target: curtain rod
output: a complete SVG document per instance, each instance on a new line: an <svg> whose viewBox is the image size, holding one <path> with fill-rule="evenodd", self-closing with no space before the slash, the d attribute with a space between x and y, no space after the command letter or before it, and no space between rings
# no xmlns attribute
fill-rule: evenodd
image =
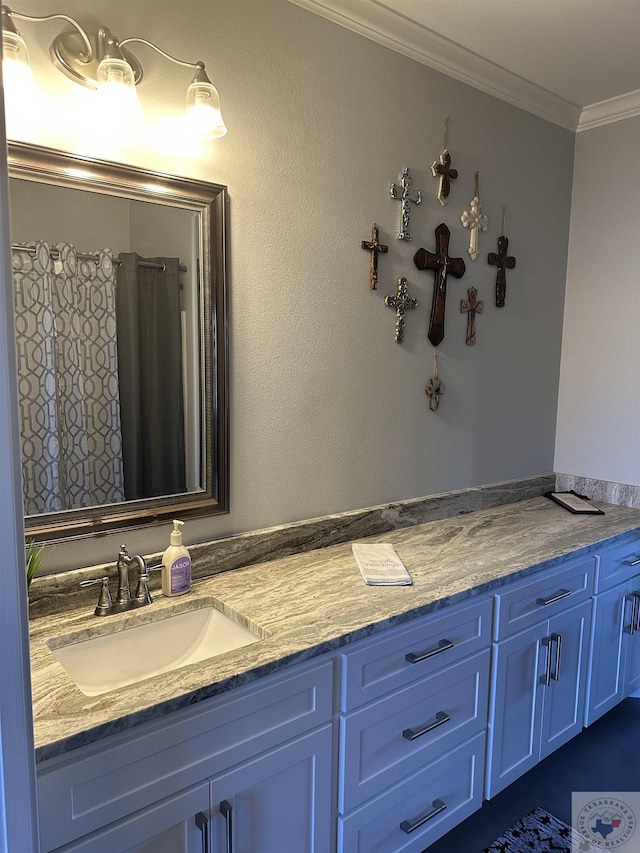
<svg viewBox="0 0 640 853"><path fill-rule="evenodd" d="M146 261L138 261L139 266L146 268L165 270L165 264L157 263ZM32 247L16 245L11 245L12 251L18 251L27 252L31 257L35 257L35 251ZM100 258L96 255L81 253L77 253L77 257L82 260L92 260L97 263ZM56 249L50 249L49 254L53 260L59 259L61 253ZM181 273L186 273L188 269L186 265L180 264L179 269ZM115 257L112 262L117 266L121 265L122 261Z"/></svg>

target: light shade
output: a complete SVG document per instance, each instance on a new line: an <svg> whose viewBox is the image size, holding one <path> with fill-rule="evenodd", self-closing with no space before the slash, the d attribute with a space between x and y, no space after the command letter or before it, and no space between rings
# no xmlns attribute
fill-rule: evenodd
<svg viewBox="0 0 640 853"><path fill-rule="evenodd" d="M141 118L143 112L137 94L134 73L131 66L124 57L117 43L113 39L109 44L105 55L98 66L96 78L98 94L101 104L101 108L106 111L114 111L116 117L128 120Z"/></svg>
<svg viewBox="0 0 640 853"><path fill-rule="evenodd" d="M3 83L6 94L13 98L29 97L35 89L35 83L31 69L27 47L21 35L16 30L3 29L2 38L3 60Z"/></svg>
<svg viewBox="0 0 640 853"><path fill-rule="evenodd" d="M193 133L202 138L218 138L223 136L228 132L221 114L219 96L217 90L210 81L205 71L203 63L198 63L194 77L187 90L186 109L186 121Z"/></svg>

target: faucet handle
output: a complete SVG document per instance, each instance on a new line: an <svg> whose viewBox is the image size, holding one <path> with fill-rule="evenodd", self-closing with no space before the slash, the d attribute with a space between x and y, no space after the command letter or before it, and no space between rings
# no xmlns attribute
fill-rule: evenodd
<svg viewBox="0 0 640 853"><path fill-rule="evenodd" d="M109 576L86 580L80 582L81 587L91 586L100 583L101 587L99 596L99 600L94 612L96 616L105 616L112 612L113 604L109 587Z"/></svg>

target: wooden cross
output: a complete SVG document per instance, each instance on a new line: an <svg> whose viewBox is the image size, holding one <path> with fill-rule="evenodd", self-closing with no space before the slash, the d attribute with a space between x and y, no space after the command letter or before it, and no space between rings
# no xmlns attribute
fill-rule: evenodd
<svg viewBox="0 0 640 853"><path fill-rule="evenodd" d="M403 342L405 321L403 316L407 310L415 309L418 303L416 299L408 296L407 279L401 276L397 283L397 294L386 296L384 302L388 306L396 309L396 325L395 340L399 343Z"/></svg>
<svg viewBox="0 0 640 853"><path fill-rule="evenodd" d="M472 287L468 289L468 300L461 300L460 309L462 313L467 312L467 322L466 345L473 345L476 343L475 330L475 317L476 313L483 314L484 306L483 301L477 301L477 290Z"/></svg>
<svg viewBox="0 0 640 853"><path fill-rule="evenodd" d="M505 303L506 287L506 269L513 269L516 265L516 258L513 256L508 256L508 238L503 235L498 238L498 253L491 252L488 256L488 264L497 266L496 285L496 307L504 307Z"/></svg>
<svg viewBox="0 0 640 853"><path fill-rule="evenodd" d="M447 148L447 135L449 118L445 120L444 148L439 157L439 161L434 161L431 167L432 175L440 178L439 187L437 197L442 205L446 204L449 197L451 186L451 180L457 179L458 175L458 171L451 168L451 156Z"/></svg>
<svg viewBox="0 0 640 853"><path fill-rule="evenodd" d="M412 196L410 190L411 179L409 167L403 169L401 176L401 182L399 186L393 182L390 186L389 191L392 199L401 200L401 229L398 234L397 239L409 242L413 239L409 232L410 202L419 205L422 200L422 193L418 191Z"/></svg>
<svg viewBox="0 0 640 853"><path fill-rule="evenodd" d="M470 203L470 210L463 211L461 218L462 225L470 230L470 240L468 249L468 253L473 261L478 255L478 237L479 231L486 231L489 223L488 217L480 213L481 204L479 199L478 178L478 173L475 174L475 194Z"/></svg>
<svg viewBox="0 0 640 853"><path fill-rule="evenodd" d="M372 228L372 235L370 241L362 240L361 245L362 249L371 251L370 276L370 289L377 289L378 277L378 253L388 253L388 246L384 245L379 242L379 228L375 223Z"/></svg>
<svg viewBox="0 0 640 853"><path fill-rule="evenodd" d="M435 347L444 339L444 326L447 277L449 273L457 278L461 278L466 270L465 264L462 258L449 258L448 251L450 232L446 224L442 223L435 229L437 254L433 254L422 248L414 255L414 263L419 270L432 270L435 274L433 297L428 338Z"/></svg>

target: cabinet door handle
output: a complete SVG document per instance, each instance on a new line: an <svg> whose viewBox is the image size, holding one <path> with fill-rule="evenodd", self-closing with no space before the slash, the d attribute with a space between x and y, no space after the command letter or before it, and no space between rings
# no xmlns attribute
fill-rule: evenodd
<svg viewBox="0 0 640 853"><path fill-rule="evenodd" d="M550 675L554 680L558 681L560 677L560 665L561 659L562 637L559 633L552 633L550 636L551 643L556 642L556 660L554 672ZM549 654L551 655L551 650Z"/></svg>
<svg viewBox="0 0 640 853"><path fill-rule="evenodd" d="M545 670L545 674L540 677L540 683L550 687L551 679L552 651L552 641L551 637L542 637L541 644L547 648L547 654Z"/></svg>
<svg viewBox="0 0 640 853"><path fill-rule="evenodd" d="M639 606L640 602L640 591L634 591L626 598L631 600L632 608L630 622L629 626L624 629L625 632L631 635L640 630Z"/></svg>
<svg viewBox="0 0 640 853"><path fill-rule="evenodd" d="M567 597L572 594L571 590L561 589L554 594L547 598L538 598L536 601L537 604L541 606L547 606Z"/></svg>
<svg viewBox="0 0 640 853"><path fill-rule="evenodd" d="M405 820L400 823L400 828L404 833L409 834L411 833L443 811L448 806L441 800L437 799L432 802L432 809L423 815L419 817L414 821Z"/></svg>
<svg viewBox="0 0 640 853"><path fill-rule="evenodd" d="M198 812L195 816L196 825L200 830L202 834L202 849L203 853L210 853L210 825L208 817L202 812Z"/></svg>
<svg viewBox="0 0 640 853"><path fill-rule="evenodd" d="M220 812L226 820L226 853L232 853L233 847L233 808L227 799L220 802Z"/></svg>
<svg viewBox="0 0 640 853"><path fill-rule="evenodd" d="M405 655L405 660L412 664L421 662L454 647L454 643L446 639L441 639L439 642L437 647L421 652L410 652Z"/></svg>
<svg viewBox="0 0 640 853"><path fill-rule="evenodd" d="M640 565L640 557L639 557L632 560L626 561L624 561L624 565L631 566L629 567L634 567Z"/></svg>
<svg viewBox="0 0 640 853"><path fill-rule="evenodd" d="M405 729L402 734L405 739L412 741L433 730L452 719L445 711L438 711L435 716L435 720L420 727L415 729Z"/></svg>

